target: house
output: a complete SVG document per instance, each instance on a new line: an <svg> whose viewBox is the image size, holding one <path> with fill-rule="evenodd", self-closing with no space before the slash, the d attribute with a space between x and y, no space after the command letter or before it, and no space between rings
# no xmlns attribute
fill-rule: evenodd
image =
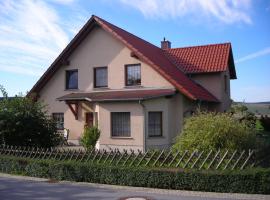
<svg viewBox="0 0 270 200"><path fill-rule="evenodd" d="M66 128L70 130L69 142L77 144L85 126L97 125L102 132L98 144L98 148L105 149L113 148L126 149L139 149L143 151L150 148L165 148L170 146L182 127L184 117L188 116L198 107L215 111L226 111L231 105L230 92L230 79L236 79L236 75L231 45L227 43L180 48L171 48L171 43L164 39L161 43L161 48L156 46L96 16L92 16L84 26L32 88L29 94L33 96L39 101L45 102L48 106L48 110L57 121L58 129Z"/></svg>

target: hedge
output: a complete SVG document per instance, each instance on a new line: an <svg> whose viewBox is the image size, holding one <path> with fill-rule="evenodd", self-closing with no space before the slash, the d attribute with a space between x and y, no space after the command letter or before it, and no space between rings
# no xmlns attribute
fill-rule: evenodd
<svg viewBox="0 0 270 200"><path fill-rule="evenodd" d="M40 177L59 180L63 180L85 182L120 185L169 189L201 191L218 192L243 193L270 194L270 169L260 169L256 168L242 171L199 171L191 170L169 169L134 167L124 167L109 166L87 163L83 163L71 161L64 161L42 160L30 159L7 156L0 156L0 170L5 173L18 174L36 177Z"/></svg>

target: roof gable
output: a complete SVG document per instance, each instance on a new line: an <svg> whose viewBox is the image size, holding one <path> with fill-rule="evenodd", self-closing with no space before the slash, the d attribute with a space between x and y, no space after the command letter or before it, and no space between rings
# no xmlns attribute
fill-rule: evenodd
<svg viewBox="0 0 270 200"><path fill-rule="evenodd" d="M111 34L116 38L123 42L139 59L148 64L166 79L171 83L182 93L189 98L193 100L200 100L218 102L217 98L204 88L196 83L185 75L185 73L178 69L172 61L165 56L163 50L140 38L96 16L92 16L89 20L63 51L48 69L34 86L29 93L38 93L50 78L56 71L60 67L65 63L72 52L83 40L91 31L95 26L99 26Z"/></svg>

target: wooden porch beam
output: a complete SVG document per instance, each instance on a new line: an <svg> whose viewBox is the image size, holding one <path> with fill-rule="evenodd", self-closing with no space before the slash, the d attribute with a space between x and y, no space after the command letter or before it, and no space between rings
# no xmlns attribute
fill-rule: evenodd
<svg viewBox="0 0 270 200"><path fill-rule="evenodd" d="M78 120L78 103L74 103L66 102L66 103L72 112L75 117L76 120ZM75 108L71 105L74 104L75 106Z"/></svg>

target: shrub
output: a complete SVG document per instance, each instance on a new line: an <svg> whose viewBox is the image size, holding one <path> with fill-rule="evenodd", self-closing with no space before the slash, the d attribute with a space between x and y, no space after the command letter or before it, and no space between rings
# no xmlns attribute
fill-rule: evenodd
<svg viewBox="0 0 270 200"><path fill-rule="evenodd" d="M81 140L81 144L85 147L83 148L90 149L91 149L95 147L96 143L100 136L100 131L96 126L88 127L86 126L84 129L84 130Z"/></svg>
<svg viewBox="0 0 270 200"><path fill-rule="evenodd" d="M35 159L18 158L9 156L0 156L0 171L7 173L11 173L55 179L59 180L78 181L97 183L143 187L148 187L170 189L203 191L220 192L256 193L266 194L270 194L270 169L252 169L241 171L202 171L188 170L182 171L179 169L165 169L153 168L118 166L108 166L100 164L90 163L85 163L73 161L33 160Z"/></svg>
<svg viewBox="0 0 270 200"><path fill-rule="evenodd" d="M266 116L261 116L260 120L261 124L263 127L265 131L270 131L270 117Z"/></svg>
<svg viewBox="0 0 270 200"><path fill-rule="evenodd" d="M185 120L184 126L182 131L180 135L176 137L176 142L173 146L173 150L194 150L196 149L201 150L236 149L241 150L250 149L254 148L255 144L255 133L252 128L248 126L245 122L237 122L235 118L231 114L225 113L198 112L198 113Z"/></svg>
<svg viewBox="0 0 270 200"><path fill-rule="evenodd" d="M0 144L8 145L21 146L28 146L47 147L56 146L59 142L59 136L56 132L55 124L51 117L46 114L46 109L44 105L39 102L35 102L28 98L24 97L15 97L11 99L6 96L8 95L3 93L4 99L0 101ZM0 89L3 90L3 88Z"/></svg>
<svg viewBox="0 0 270 200"><path fill-rule="evenodd" d="M229 111L233 116L235 118L239 121L245 123L252 128L256 128L256 124L257 118L254 113L253 113L249 111L248 110L247 106L240 104L233 104L230 110Z"/></svg>

